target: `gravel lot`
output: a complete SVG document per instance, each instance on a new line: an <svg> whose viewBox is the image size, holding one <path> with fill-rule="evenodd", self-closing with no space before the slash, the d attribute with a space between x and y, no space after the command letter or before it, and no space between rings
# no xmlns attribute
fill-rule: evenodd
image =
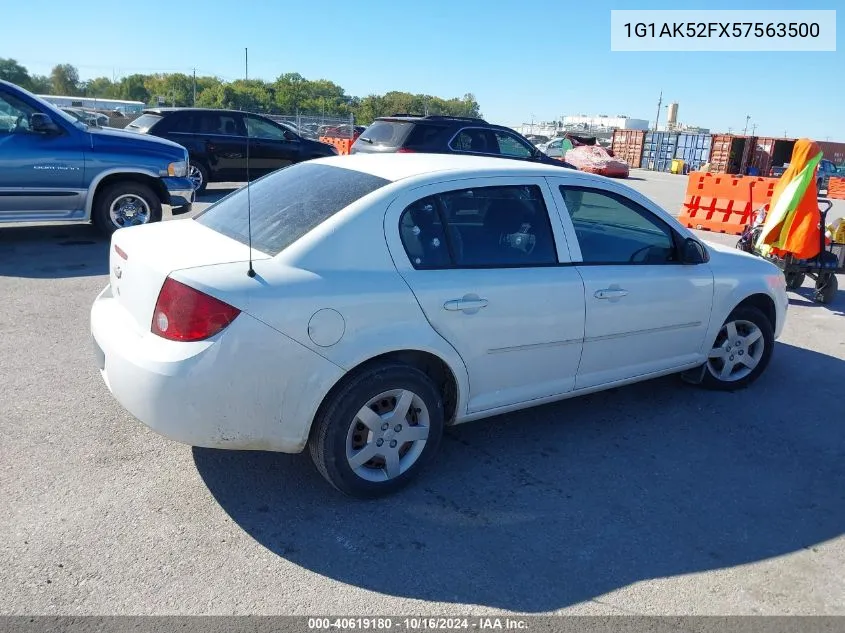
<svg viewBox="0 0 845 633"><path fill-rule="evenodd" d="M732 394L707 393L668 378L450 429L435 467L403 494L377 502L352 501L331 490L305 456L198 450L164 440L135 421L113 401L94 366L87 326L91 302L107 281L107 246L89 226L0 227L0 504L0 612L7 614L478 614L503 611L596 614L845 614L845 398L845 291L829 307L810 303L810 282L792 298L787 325L768 372L748 391ZM676 212L683 197L686 178L635 170L630 184ZM205 198L219 196L226 186L217 185ZM703 235L730 244L736 237Z"/></svg>

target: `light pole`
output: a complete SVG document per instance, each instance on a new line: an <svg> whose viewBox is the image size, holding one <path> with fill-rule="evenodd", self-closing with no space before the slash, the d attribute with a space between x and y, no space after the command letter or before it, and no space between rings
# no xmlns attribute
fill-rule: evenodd
<svg viewBox="0 0 845 633"><path fill-rule="evenodd" d="M747 114L746 119L744 131L744 136L747 136L748 124L751 118L749 114L748 116Z"/></svg>

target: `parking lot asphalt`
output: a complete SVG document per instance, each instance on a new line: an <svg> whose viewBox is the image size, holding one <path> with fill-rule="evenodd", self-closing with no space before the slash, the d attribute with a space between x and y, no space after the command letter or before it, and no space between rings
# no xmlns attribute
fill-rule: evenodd
<svg viewBox="0 0 845 633"><path fill-rule="evenodd" d="M452 428L433 467L402 494L371 503L352 500L333 492L305 456L197 449L167 441L139 424L112 399L96 370L89 340L88 315L93 298L107 283L107 243L86 226L0 227L0 528L0 614L480 614L498 612L597 614L845 614L845 337L845 291L828 307L810 302L811 282L791 296L788 321L768 371L748 390L736 393L706 393L670 377ZM681 205L686 178L635 170L629 183L673 211ZM212 187L206 199L221 195L228 185ZM729 244L737 238L702 234Z"/></svg>

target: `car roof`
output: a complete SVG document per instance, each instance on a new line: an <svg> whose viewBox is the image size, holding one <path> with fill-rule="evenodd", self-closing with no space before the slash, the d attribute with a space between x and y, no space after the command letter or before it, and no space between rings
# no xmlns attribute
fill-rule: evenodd
<svg viewBox="0 0 845 633"><path fill-rule="evenodd" d="M571 173L591 177L598 181L605 181L603 177L562 167L498 157L472 156L450 154L396 153L391 152L382 154L370 153L361 153L317 159L309 161L362 172L391 181L396 181L430 174L447 172L451 175L470 177L499 175L504 176L527 176L531 177L562 176Z"/></svg>
<svg viewBox="0 0 845 633"><path fill-rule="evenodd" d="M264 115L257 113L247 113L239 110L208 108L182 107L153 107L149 108L146 108L141 112L162 115L177 112L208 112L232 114L254 114L252 115L263 117Z"/></svg>

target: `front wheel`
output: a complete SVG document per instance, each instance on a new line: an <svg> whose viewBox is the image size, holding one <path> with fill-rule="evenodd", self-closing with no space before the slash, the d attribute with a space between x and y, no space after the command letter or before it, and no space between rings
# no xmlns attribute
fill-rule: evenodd
<svg viewBox="0 0 845 633"><path fill-rule="evenodd" d="M206 190L209 176L207 168L199 161L191 159L189 166L189 178L192 182L196 194L198 195L202 193Z"/></svg>
<svg viewBox="0 0 845 633"><path fill-rule="evenodd" d="M93 219L96 226L108 237L121 228L140 225L161 220L162 213L160 200L150 187L142 183L131 181L113 183L98 194L93 213Z"/></svg>
<svg viewBox="0 0 845 633"><path fill-rule="evenodd" d="M394 492L408 484L436 453L443 433L444 419L442 396L426 373L414 367L396 363L386 363L373 366L356 374L327 399L316 416L309 441L309 451L318 470L329 483L345 494L361 498L374 498Z"/></svg>
<svg viewBox="0 0 845 633"><path fill-rule="evenodd" d="M774 338L773 325L761 311L751 306L740 306L731 313L720 330L709 352L701 385L713 390L733 391L747 387L761 375L770 361L774 346Z"/></svg>

